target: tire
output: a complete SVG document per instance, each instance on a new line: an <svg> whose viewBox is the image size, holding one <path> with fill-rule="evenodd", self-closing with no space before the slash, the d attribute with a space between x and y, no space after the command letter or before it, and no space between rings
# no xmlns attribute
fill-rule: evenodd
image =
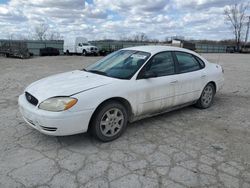
<svg viewBox="0 0 250 188"><path fill-rule="evenodd" d="M68 56L70 55L69 50L66 51L66 52L67 57Z"/></svg>
<svg viewBox="0 0 250 188"><path fill-rule="evenodd" d="M120 137L125 130L128 122L128 114L126 109L121 103L114 101L109 101L105 103L95 112L91 122L90 127L91 134L101 141L106 142L112 141Z"/></svg>
<svg viewBox="0 0 250 188"><path fill-rule="evenodd" d="M197 108L204 109L208 108L212 105L214 98L215 92L216 94L215 87L212 83L208 83L203 90L201 95L199 99L196 103L195 105Z"/></svg>
<svg viewBox="0 0 250 188"><path fill-rule="evenodd" d="M82 56L87 56L87 54L86 50L83 50L82 52Z"/></svg>

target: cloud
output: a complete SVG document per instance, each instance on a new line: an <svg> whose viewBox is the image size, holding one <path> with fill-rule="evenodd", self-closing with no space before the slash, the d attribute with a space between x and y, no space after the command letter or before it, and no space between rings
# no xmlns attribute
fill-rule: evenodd
<svg viewBox="0 0 250 188"><path fill-rule="evenodd" d="M187 1L179 0L173 0L170 2L174 5L173 6L179 9L189 10L192 9L192 10L196 9L204 9L220 7L224 7L225 5L237 3L236 2L235 0L191 0ZM237 1L240 2L241 0Z"/></svg>
<svg viewBox="0 0 250 188"><path fill-rule="evenodd" d="M34 27L41 23L47 23L50 29L58 31L65 37L72 36L84 36L91 40L105 38L118 38L122 36L128 36L138 32L144 32L151 38L163 39L168 36L177 35L183 35L189 38L196 38L219 39L231 38L232 36L224 22L223 11L225 7L235 2L235 0L192 0L188 1L178 0L118 0L114 1L106 0L96 0L90 1L86 0L85 5L83 0L11 0L4 4L0 4L0 38L8 38L10 34L23 35L30 35L34 31Z"/></svg>

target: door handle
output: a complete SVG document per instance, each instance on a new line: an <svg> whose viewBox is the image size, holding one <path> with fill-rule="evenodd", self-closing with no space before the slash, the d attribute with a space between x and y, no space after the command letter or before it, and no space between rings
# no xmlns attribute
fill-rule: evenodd
<svg viewBox="0 0 250 188"><path fill-rule="evenodd" d="M179 82L176 80L171 82L169 83L171 84L175 84Z"/></svg>
<svg viewBox="0 0 250 188"><path fill-rule="evenodd" d="M202 75L201 78L205 78L206 76L207 75Z"/></svg>

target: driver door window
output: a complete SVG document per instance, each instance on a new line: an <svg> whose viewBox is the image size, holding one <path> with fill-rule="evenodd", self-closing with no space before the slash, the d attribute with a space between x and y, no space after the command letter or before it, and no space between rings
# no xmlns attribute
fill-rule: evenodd
<svg viewBox="0 0 250 188"><path fill-rule="evenodd" d="M158 77L170 75L173 75L175 72L175 65L174 60L172 56L171 52L163 52L154 56L148 64L146 65L145 70L147 72L154 72L157 76Z"/></svg>

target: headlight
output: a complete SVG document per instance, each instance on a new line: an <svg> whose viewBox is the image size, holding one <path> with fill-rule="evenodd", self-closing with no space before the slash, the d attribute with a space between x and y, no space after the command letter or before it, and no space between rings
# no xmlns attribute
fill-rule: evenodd
<svg viewBox="0 0 250 188"><path fill-rule="evenodd" d="M77 99L69 97L53 97L55 98L50 98L42 102L39 106L39 108L44 110L56 112L63 111L68 109L72 107L77 103Z"/></svg>

